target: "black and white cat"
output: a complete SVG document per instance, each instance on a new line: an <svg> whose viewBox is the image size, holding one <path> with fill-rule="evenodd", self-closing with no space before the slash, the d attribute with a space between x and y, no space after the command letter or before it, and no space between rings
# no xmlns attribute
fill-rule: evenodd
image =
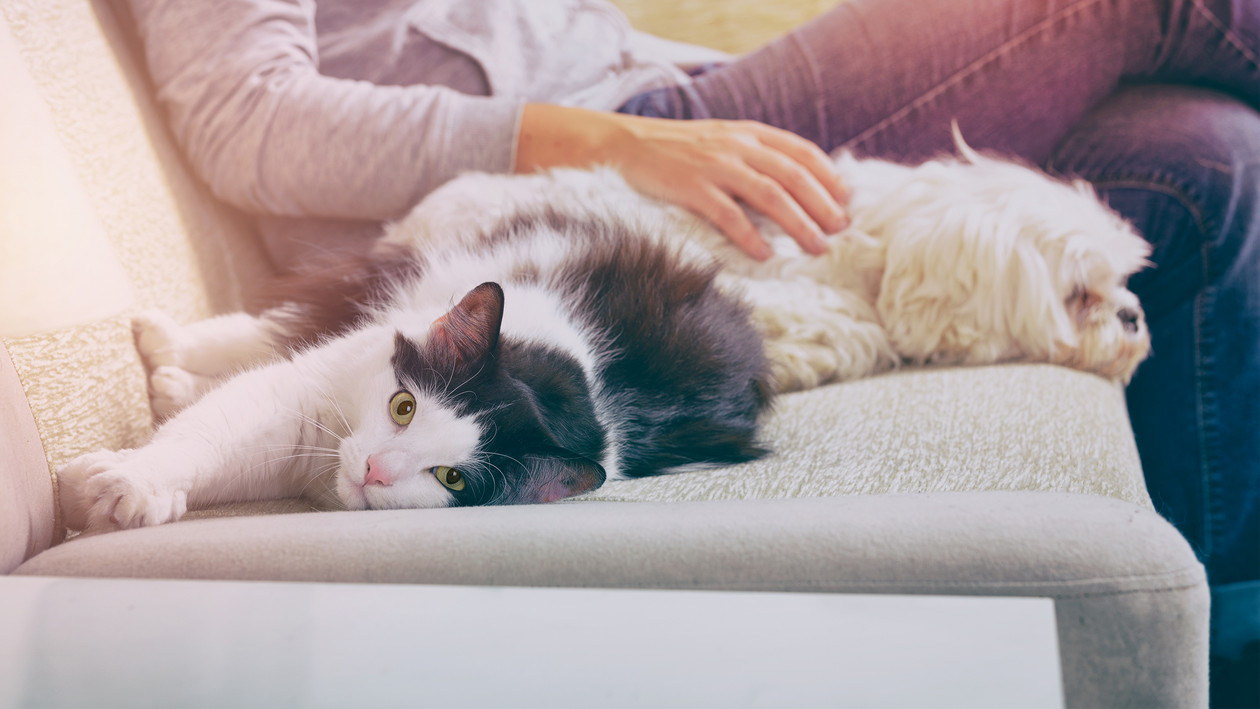
<svg viewBox="0 0 1260 709"><path fill-rule="evenodd" d="M69 526L93 531L152 525L179 519L190 504L331 494L347 509L531 503L555 500L597 488L607 478L655 475L693 466L742 462L764 454L755 437L758 415L770 404L766 362L746 305L715 287L716 265L678 257L677 248L615 219L585 220L546 211L514 215L473 240L439 251L383 247L361 264L338 264L345 278L317 277L307 303L268 312L261 318L227 316L180 333L150 320L140 339L155 360L170 357L171 337L184 338L179 355L185 368L226 369L286 342L295 344L293 356L236 375L163 424L148 445L136 450L93 453L76 460L59 472ZM347 297L366 306L343 314Z"/></svg>
<svg viewBox="0 0 1260 709"><path fill-rule="evenodd" d="M138 345L150 365L154 410L168 419L141 449L82 455L59 470L64 515L70 528L97 531L159 524L180 518L188 506L304 495L351 509L546 502L592 490L609 478L637 477L750 460L765 453L756 440L757 420L777 392L863 376L908 363L978 364L1002 361L1051 362L1126 380L1149 350L1149 339L1140 307L1124 280L1143 266L1150 247L1082 184L1064 184L1026 167L977 155L957 139L965 160L943 159L912 167L839 155L836 166L853 190L850 228L831 238L827 254L809 258L764 220L777 254L763 263L741 256L715 229L687 212L636 194L613 170L562 170L522 177L469 174L434 192L390 230L370 257L324 263L296 280L283 305L255 317L237 313L181 327L158 315L138 320Z"/></svg>

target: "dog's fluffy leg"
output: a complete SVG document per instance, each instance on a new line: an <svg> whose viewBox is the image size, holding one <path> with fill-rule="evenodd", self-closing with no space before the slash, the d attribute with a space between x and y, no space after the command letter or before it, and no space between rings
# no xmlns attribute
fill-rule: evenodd
<svg viewBox="0 0 1260 709"><path fill-rule="evenodd" d="M808 389L825 383L863 377L895 367L899 361L870 305L854 293L830 288L805 278L764 280L723 275L718 282L731 292L736 293L752 306L752 321L765 338L765 352L771 364L773 388L780 392Z"/></svg>

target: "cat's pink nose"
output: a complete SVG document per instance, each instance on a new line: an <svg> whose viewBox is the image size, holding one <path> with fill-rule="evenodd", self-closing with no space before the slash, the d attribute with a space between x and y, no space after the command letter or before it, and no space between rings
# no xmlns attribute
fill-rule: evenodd
<svg viewBox="0 0 1260 709"><path fill-rule="evenodd" d="M367 469L364 480L363 486L373 485L388 486L392 486L392 480L383 467L375 455L367 457Z"/></svg>

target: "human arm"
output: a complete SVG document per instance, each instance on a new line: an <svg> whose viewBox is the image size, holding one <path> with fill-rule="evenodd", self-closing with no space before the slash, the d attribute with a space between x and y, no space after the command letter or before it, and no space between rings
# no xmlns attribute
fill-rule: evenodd
<svg viewBox="0 0 1260 709"><path fill-rule="evenodd" d="M847 199L847 189L833 171L825 153L801 137L766 125L747 121L684 121L648 118L543 104L527 104L522 112L515 164L517 173L558 166L612 165L618 168L635 189L689 209L713 223L734 242L755 258L769 257L768 246L736 201L741 200L774 220L809 253L822 252L822 231L836 232L847 223L842 205Z"/></svg>
<svg viewBox="0 0 1260 709"><path fill-rule="evenodd" d="M187 0L128 0L158 95L190 163L218 196L246 210L278 216L382 220L397 217L437 186L464 171L523 172L554 166L616 165L639 190L682 205L709 219L750 253L764 255L765 244L737 204L737 198L768 215L811 252L819 250L819 226L831 232L838 228L843 192L820 149L789 133L749 122L659 120L555 106L469 95L435 85L388 86L321 75L314 28L315 6L310 0L222 0L213 4Z"/></svg>
<svg viewBox="0 0 1260 709"><path fill-rule="evenodd" d="M468 95L436 86L384 86L321 75L314 26L315 3L305 0L127 0L127 8L144 48L154 88L176 138L194 169L220 198L248 211L273 215L378 220L397 218L439 185L464 171L509 172L521 101Z"/></svg>

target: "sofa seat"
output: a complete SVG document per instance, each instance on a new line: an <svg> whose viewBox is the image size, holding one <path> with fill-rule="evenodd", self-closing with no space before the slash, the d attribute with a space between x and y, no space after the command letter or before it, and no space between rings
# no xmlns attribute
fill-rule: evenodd
<svg viewBox="0 0 1260 709"><path fill-rule="evenodd" d="M1205 653L1208 594L1202 569L1179 534L1153 512L1129 503L1101 496L1051 493L971 492L712 502L623 503L605 502L520 507L312 513L207 519L77 539L38 555L15 570L23 575L540 586L971 595L1042 596L1054 599L1067 706L1164 706L1172 697L1193 704L1201 689L1195 668Z"/></svg>

